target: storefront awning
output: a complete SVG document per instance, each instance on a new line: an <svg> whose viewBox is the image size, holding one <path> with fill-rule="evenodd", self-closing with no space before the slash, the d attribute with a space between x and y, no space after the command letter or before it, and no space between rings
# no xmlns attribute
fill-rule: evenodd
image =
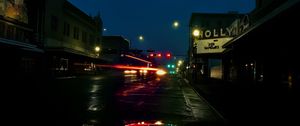
<svg viewBox="0 0 300 126"><path fill-rule="evenodd" d="M0 38L0 43L3 44L14 47L24 50L35 52L42 53L45 51L39 48L35 45L23 42L16 41L2 38Z"/></svg>

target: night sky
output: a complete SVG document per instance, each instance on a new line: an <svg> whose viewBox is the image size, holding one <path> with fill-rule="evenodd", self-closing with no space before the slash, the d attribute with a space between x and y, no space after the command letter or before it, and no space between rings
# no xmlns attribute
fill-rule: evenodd
<svg viewBox="0 0 300 126"><path fill-rule="evenodd" d="M103 21L103 25L106 30L102 35L119 35L123 36L131 41L131 48L146 49L152 49L160 51L170 51L175 55L186 55L188 47L188 23L192 12L209 13L226 13L230 11L236 11L240 13L247 13L254 9L255 5L255 0L68 0L73 4L87 14L92 15L100 14ZM179 21L179 27L175 29L172 25L174 21ZM145 40L141 42L138 40L138 35L143 35Z"/></svg>

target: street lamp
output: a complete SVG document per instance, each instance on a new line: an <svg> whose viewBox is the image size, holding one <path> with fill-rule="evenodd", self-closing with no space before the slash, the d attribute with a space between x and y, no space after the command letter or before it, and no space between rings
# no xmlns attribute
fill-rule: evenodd
<svg viewBox="0 0 300 126"><path fill-rule="evenodd" d="M140 42L141 41L145 40L144 39L144 38L141 34L139 37Z"/></svg>
<svg viewBox="0 0 300 126"><path fill-rule="evenodd" d="M177 66L181 66L183 62L182 60L179 60L177 64Z"/></svg>
<svg viewBox="0 0 300 126"><path fill-rule="evenodd" d="M195 37L199 37L200 35L200 30L198 29L194 29L193 32L193 36Z"/></svg>
<svg viewBox="0 0 300 126"><path fill-rule="evenodd" d="M179 22L178 21L174 21L173 23L173 27L176 28L180 27L179 26Z"/></svg>
<svg viewBox="0 0 300 126"><path fill-rule="evenodd" d="M98 46L96 46L95 49L96 52L99 52L100 51L100 47Z"/></svg>
<svg viewBox="0 0 300 126"><path fill-rule="evenodd" d="M192 33L194 37L192 38L194 38L193 45L195 48L197 45L197 40L198 40L200 36L200 32L202 32L197 28L196 27L193 31L193 33Z"/></svg>

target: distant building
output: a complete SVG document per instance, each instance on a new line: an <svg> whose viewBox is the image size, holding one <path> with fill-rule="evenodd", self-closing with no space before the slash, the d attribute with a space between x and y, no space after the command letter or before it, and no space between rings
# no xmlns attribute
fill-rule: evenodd
<svg viewBox="0 0 300 126"><path fill-rule="evenodd" d="M223 77L222 73L223 69L222 62L222 54L225 49L222 46L230 40L235 36L236 36L242 32L239 27L241 23L241 19L243 19L244 15L232 12L230 13L193 13L190 19L189 30L189 61L189 66L188 66L192 79L195 80L208 77L217 78L221 79Z"/></svg>
<svg viewBox="0 0 300 126"><path fill-rule="evenodd" d="M34 77L38 75L43 72L42 65L44 50L43 52L42 33L41 35L42 26L41 21L42 13L38 13L43 11L42 5L44 1L36 0L14 0L16 1L8 0L0 0L0 54L1 60L0 64L1 68L1 75L5 75L16 78L25 78Z"/></svg>
<svg viewBox="0 0 300 126"><path fill-rule="evenodd" d="M46 0L45 4L44 35L44 45L47 56L47 64L51 71L55 74L63 74L72 73L76 71L89 70L95 68L94 64L99 60L98 58L99 54L95 51L95 47L100 46L101 39L102 33L102 21L99 15L93 17L89 16L83 12L66 0ZM86 64L83 66L77 65L79 64Z"/></svg>
<svg viewBox="0 0 300 126"><path fill-rule="evenodd" d="M125 50L127 50L125 51L129 50L129 44L130 44L128 40L125 38L121 36L103 36L103 41L101 43L101 47L104 49L114 49L118 51L119 52Z"/></svg>
<svg viewBox="0 0 300 126"><path fill-rule="evenodd" d="M121 36L103 36L103 41L101 43L101 49L100 58L106 61L113 63L119 63L120 61L120 57L122 53L123 52L127 52L129 50L129 46L130 44L128 40Z"/></svg>

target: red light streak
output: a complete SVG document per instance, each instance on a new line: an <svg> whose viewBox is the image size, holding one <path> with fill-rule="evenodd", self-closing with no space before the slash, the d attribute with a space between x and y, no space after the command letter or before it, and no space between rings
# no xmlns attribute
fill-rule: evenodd
<svg viewBox="0 0 300 126"><path fill-rule="evenodd" d="M95 64L97 67L103 67L112 68L121 69L125 69L129 70L127 69L132 70L144 70L157 71L161 69L156 68L145 67L141 66L132 66L118 65L109 65ZM78 63L74 63L74 65L81 65L83 66L88 64Z"/></svg>
<svg viewBox="0 0 300 126"><path fill-rule="evenodd" d="M145 67L135 66L130 66L118 65L114 65L113 68L124 69L129 69L142 70L151 70L156 71L160 69L154 68Z"/></svg>
<svg viewBox="0 0 300 126"><path fill-rule="evenodd" d="M147 61L143 59L129 55L125 55L126 57L134 59L147 63L152 63L149 61Z"/></svg>

